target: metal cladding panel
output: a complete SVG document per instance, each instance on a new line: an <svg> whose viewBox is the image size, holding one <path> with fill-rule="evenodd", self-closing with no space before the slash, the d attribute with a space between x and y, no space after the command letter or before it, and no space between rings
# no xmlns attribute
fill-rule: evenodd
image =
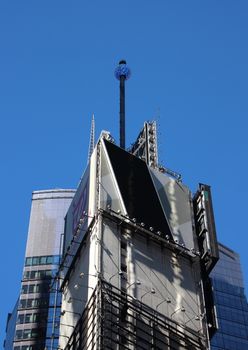
<svg viewBox="0 0 248 350"><path fill-rule="evenodd" d="M113 171L110 161L108 158L106 149L103 143L101 149L101 169L100 192L100 209L107 209L110 205L110 208L116 212L120 210L121 214L126 214L126 212L123 203Z"/></svg>
<svg viewBox="0 0 248 350"><path fill-rule="evenodd" d="M64 288L61 308L60 329L60 334L63 335L60 339L60 347L64 348L67 342L68 338L72 333L75 325L87 302L90 290L90 288L87 288L89 280L89 247L89 242L87 239L86 247L82 251L77 262L74 266L72 274L71 274L67 284ZM82 278L80 277L83 272L86 275Z"/></svg>
<svg viewBox="0 0 248 350"><path fill-rule="evenodd" d="M201 291L199 287L200 277L200 270L198 264L193 264L190 259L179 255L173 252L157 243L135 235L132 241L133 247L132 261L134 265L135 281L139 281L139 284L134 284L133 293L134 297L166 316L170 319L201 333L204 334L201 324L200 314L202 313L200 302L201 296Z"/></svg>
<svg viewBox="0 0 248 350"><path fill-rule="evenodd" d="M90 222L95 212L95 202L96 180L96 147L88 165L80 182L72 202L66 215L65 222L64 240L63 249L64 255L70 247L70 254L75 254L76 247L70 245L73 239L79 242L82 240Z"/></svg>
<svg viewBox="0 0 248 350"><path fill-rule="evenodd" d="M75 192L74 190L52 190L50 191L37 191L33 193L32 203L27 243L26 248L26 257L56 255L60 255L60 247L61 235L64 230L64 218Z"/></svg>
<svg viewBox="0 0 248 350"><path fill-rule="evenodd" d="M101 262L101 269L102 277L107 281L112 284L116 287L119 288L120 279L119 272L121 269L120 261L121 263L120 254L120 231L117 224L106 219L105 218L102 229Z"/></svg>
<svg viewBox="0 0 248 350"><path fill-rule="evenodd" d="M76 259L71 267L70 273L68 274L66 282L63 288L63 294L61 310L62 312L60 322L60 333L59 346L64 349L67 343L69 338L73 332L75 326L87 303L90 298L97 283L97 272L99 268L98 264L99 256L99 252L98 235L100 235L101 229L101 221L98 221L92 228L91 232L84 237L84 243L80 245Z"/></svg>
<svg viewBox="0 0 248 350"><path fill-rule="evenodd" d="M164 213L150 174L147 166L145 162L113 144L105 140L105 143L108 154L115 176L119 188L127 213L131 219L135 218L137 222L144 222L147 228L151 227L156 231L160 231L164 235L169 235L171 238L171 231Z"/></svg>
<svg viewBox="0 0 248 350"><path fill-rule="evenodd" d="M180 183L168 176L156 170L150 169L154 184L156 188L165 213L170 225L172 232L173 238L181 243L185 244L186 248L195 248L193 229L192 216L193 215L191 207L191 194L188 188L184 184Z"/></svg>
<svg viewBox="0 0 248 350"><path fill-rule="evenodd" d="M66 216L65 230L64 243L64 253L69 246L73 236L77 235L77 230L80 220L84 222L80 234L80 238L83 234L88 225L88 218L87 214L88 212L89 190L90 165L89 163L81 180L75 195Z"/></svg>

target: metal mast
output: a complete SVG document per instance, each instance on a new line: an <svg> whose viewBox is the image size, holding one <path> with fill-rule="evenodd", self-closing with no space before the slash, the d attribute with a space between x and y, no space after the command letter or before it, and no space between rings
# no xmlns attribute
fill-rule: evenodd
<svg viewBox="0 0 248 350"><path fill-rule="evenodd" d="M125 60L121 60L115 71L115 76L120 82L120 147L124 149L125 149L125 81L129 78L131 73L129 68L127 65Z"/></svg>
<svg viewBox="0 0 248 350"><path fill-rule="evenodd" d="M95 124L94 115L93 113L92 118L91 125L90 138L88 154L88 163L89 163L91 155L92 155L94 149L95 143Z"/></svg>

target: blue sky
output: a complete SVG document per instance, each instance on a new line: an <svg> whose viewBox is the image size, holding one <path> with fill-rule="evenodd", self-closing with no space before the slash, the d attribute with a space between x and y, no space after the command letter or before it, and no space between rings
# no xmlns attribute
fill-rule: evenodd
<svg viewBox="0 0 248 350"><path fill-rule="evenodd" d="M248 174L247 156L248 72L248 2L223 0L213 1L157 0L115 1L111 0L37 1L2 1L0 3L0 99L1 213L1 317L0 321L1 343L4 336L6 313L11 310L19 292L28 226L32 190L55 188L75 188L85 167L87 157L91 114L95 113L97 136L102 129L109 130L118 142L118 83L114 77L114 68L120 59L125 58L132 70L132 76L126 85L126 123L127 145L134 140L145 120L157 118L159 125L159 138L160 160L164 165L182 174L184 181L195 192L199 182L210 184L212 188L218 237L220 241L240 253L248 292L248 263L246 254L248 229L246 224L248 191L246 185Z"/></svg>

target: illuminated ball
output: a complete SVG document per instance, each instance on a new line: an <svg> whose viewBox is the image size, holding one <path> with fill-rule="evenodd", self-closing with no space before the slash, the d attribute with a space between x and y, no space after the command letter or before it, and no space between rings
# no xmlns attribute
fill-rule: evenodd
<svg viewBox="0 0 248 350"><path fill-rule="evenodd" d="M115 70L115 75L116 79L120 80L120 77L123 76L125 77L125 80L129 79L131 74L131 72L128 66L127 65L125 60L123 60L119 62L119 64Z"/></svg>

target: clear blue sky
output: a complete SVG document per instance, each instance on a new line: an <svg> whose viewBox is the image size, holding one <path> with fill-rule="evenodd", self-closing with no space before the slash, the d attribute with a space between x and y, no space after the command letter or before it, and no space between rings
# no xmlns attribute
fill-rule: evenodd
<svg viewBox="0 0 248 350"><path fill-rule="evenodd" d="M97 136L102 129L109 130L118 141L118 83L114 77L114 69L119 59L125 58L132 69L132 77L127 83L126 103L127 135L127 144L133 141L145 121L159 116L160 146L160 159L165 166L182 173L184 181L194 192L199 182L210 184L212 188L218 236L219 240L240 253L248 292L247 228L247 185L248 169L247 160L248 138L247 134L248 94L248 1L211 0L207 1L163 0L108 1L97 0L8 1L1 0L0 5L0 90L1 218L1 324L1 343L4 335L7 312L11 310L19 292L28 226L32 190L52 188L76 188L87 159L91 113L95 113Z"/></svg>

